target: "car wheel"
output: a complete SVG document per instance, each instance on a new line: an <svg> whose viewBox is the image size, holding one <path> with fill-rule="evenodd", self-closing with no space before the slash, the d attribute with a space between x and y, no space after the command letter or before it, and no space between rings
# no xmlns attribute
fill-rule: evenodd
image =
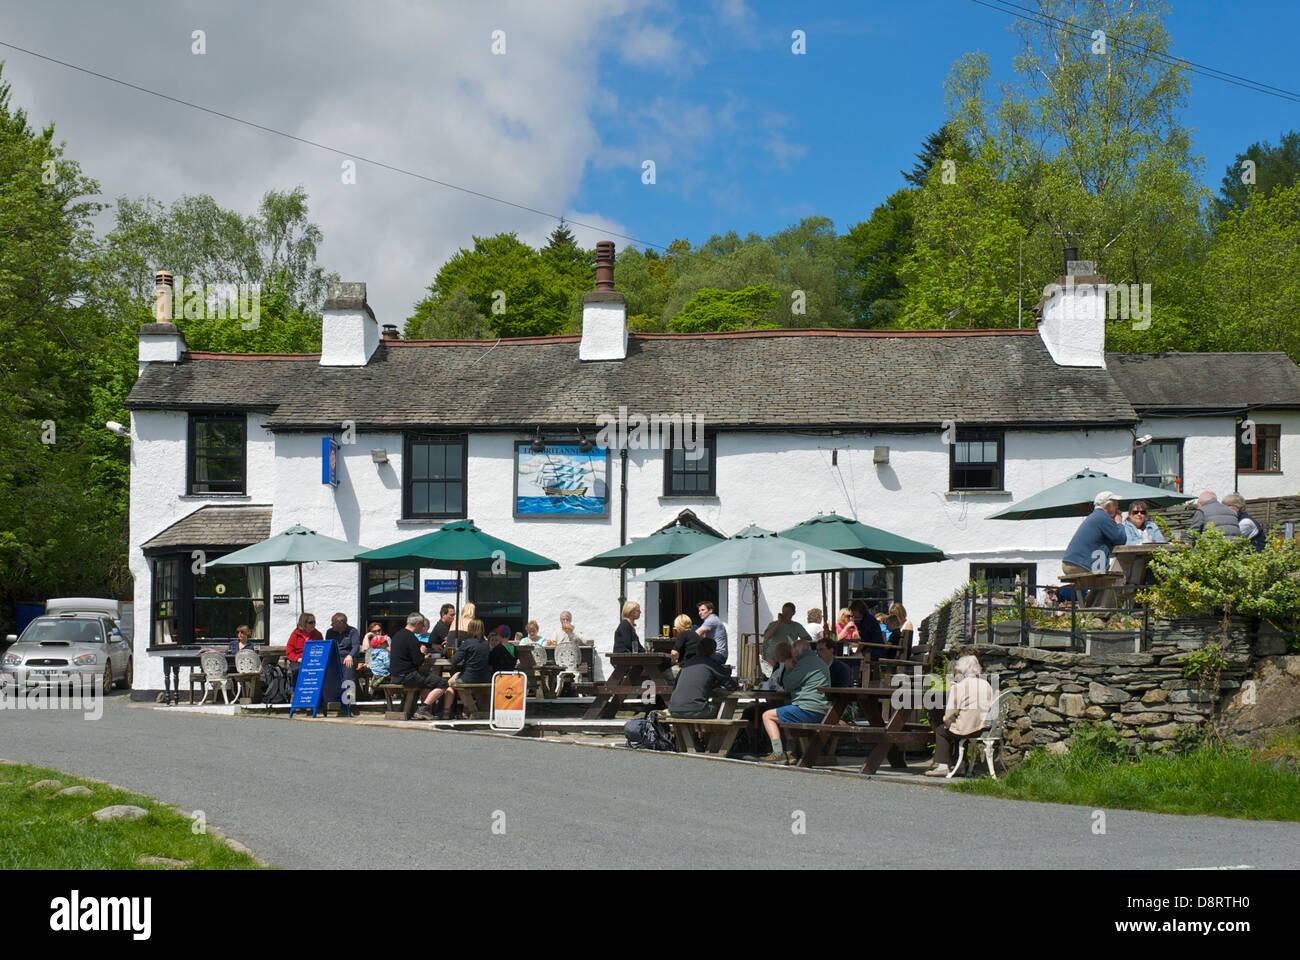
<svg viewBox="0 0 1300 960"><path fill-rule="evenodd" d="M124 687L128 690L132 689L134 676L133 675L133 657L129 657L128 659L124 677Z"/></svg>
<svg viewBox="0 0 1300 960"><path fill-rule="evenodd" d="M106 695L110 694L114 686L111 663L106 667L103 677L103 693Z"/></svg>

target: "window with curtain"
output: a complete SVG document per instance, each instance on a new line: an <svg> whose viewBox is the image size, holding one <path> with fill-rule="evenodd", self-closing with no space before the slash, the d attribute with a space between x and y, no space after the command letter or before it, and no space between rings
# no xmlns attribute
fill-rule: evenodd
<svg viewBox="0 0 1300 960"><path fill-rule="evenodd" d="M1240 420L1237 425L1237 467L1240 472L1280 472L1280 424L1255 424L1255 442L1250 444L1243 443L1241 439L1243 432Z"/></svg>
<svg viewBox="0 0 1300 960"><path fill-rule="evenodd" d="M1183 442L1180 438L1179 439L1154 440L1144 447L1135 448L1133 474L1135 482L1171 491L1182 492L1183 486Z"/></svg>
<svg viewBox="0 0 1300 960"><path fill-rule="evenodd" d="M188 494L221 493L246 493L246 415L241 412L218 413L191 414L189 418L189 471Z"/></svg>

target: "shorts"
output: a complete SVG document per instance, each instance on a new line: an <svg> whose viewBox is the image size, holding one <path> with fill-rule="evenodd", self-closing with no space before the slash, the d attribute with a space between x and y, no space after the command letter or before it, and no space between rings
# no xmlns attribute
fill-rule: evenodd
<svg viewBox="0 0 1300 960"><path fill-rule="evenodd" d="M794 705L790 704L776 708L777 718L781 723L820 723L825 715L824 713L815 713Z"/></svg>
<svg viewBox="0 0 1300 960"><path fill-rule="evenodd" d="M430 689L445 689L448 683L445 679L428 674L421 673L417 671L406 675L399 681L402 685L409 688Z"/></svg>

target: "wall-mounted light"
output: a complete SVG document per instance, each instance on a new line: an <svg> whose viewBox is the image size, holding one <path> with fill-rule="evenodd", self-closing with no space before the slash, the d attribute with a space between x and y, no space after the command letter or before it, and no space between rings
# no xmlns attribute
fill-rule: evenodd
<svg viewBox="0 0 1300 960"><path fill-rule="evenodd" d="M875 446L873 452L873 463L877 465L885 465L889 464L889 456L890 448L887 446Z"/></svg>
<svg viewBox="0 0 1300 960"><path fill-rule="evenodd" d="M578 448L580 452L585 454L591 452L595 445L594 442L585 437L584 431L578 430L579 442Z"/></svg>
<svg viewBox="0 0 1300 960"><path fill-rule="evenodd" d="M1148 434L1140 437L1136 438L1135 445L1138 448L1142 448L1150 444L1154 438L1152 434Z"/></svg>
<svg viewBox="0 0 1300 960"><path fill-rule="evenodd" d="M130 433L121 423L114 421L109 421L105 423L105 428L120 438L130 439Z"/></svg>
<svg viewBox="0 0 1300 960"><path fill-rule="evenodd" d="M537 427L534 439L530 446L530 450L535 453L544 453L546 445L541 432L540 427Z"/></svg>
<svg viewBox="0 0 1300 960"><path fill-rule="evenodd" d="M376 449L372 449L371 453L372 461L376 464L385 464L389 462L388 451L384 448L378 448Z"/></svg>

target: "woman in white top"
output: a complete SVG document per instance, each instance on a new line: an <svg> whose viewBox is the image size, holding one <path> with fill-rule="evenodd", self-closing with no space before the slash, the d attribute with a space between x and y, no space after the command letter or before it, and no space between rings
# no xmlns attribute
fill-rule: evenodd
<svg viewBox="0 0 1300 960"><path fill-rule="evenodd" d="M942 724L936 731L936 765L925 773L926 776L947 776L960 739L988 727L988 717L994 698L994 692L990 683L981 677L981 665L974 655L965 655L958 659L954 668L956 682L949 688L947 706Z"/></svg>

